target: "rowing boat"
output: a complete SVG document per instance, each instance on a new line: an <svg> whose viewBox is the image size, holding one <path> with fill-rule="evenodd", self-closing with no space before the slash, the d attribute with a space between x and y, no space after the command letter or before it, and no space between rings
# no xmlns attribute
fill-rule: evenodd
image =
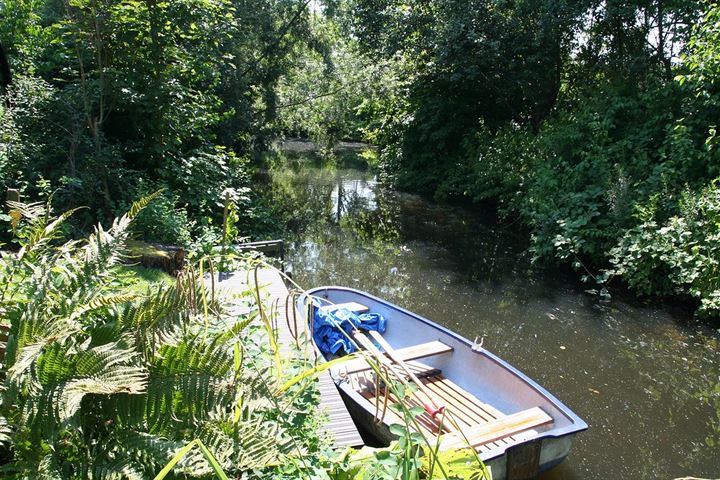
<svg viewBox="0 0 720 480"><path fill-rule="evenodd" d="M395 438L388 427L395 423L404 423L392 409L385 405L401 402L376 375L377 366L402 383L420 383L418 390L403 400L408 406L420 406L425 411L417 417L416 428L428 438L435 439L440 435L441 449L472 446L486 465L490 466L494 480L514 480L530 478L559 464L569 453L574 435L588 428L587 424L553 395L517 369L481 346L429 320L384 300L360 291L344 287L328 286L309 290L298 298L297 309L303 313L316 308L331 309L349 309L358 313L368 311L383 316L386 329L381 337L376 331L368 344L369 337L355 329L355 341L381 354L382 362L369 361L362 357L343 362L331 370L331 374L356 424L376 441L386 445ZM327 353L326 360L332 359L333 355Z"/></svg>

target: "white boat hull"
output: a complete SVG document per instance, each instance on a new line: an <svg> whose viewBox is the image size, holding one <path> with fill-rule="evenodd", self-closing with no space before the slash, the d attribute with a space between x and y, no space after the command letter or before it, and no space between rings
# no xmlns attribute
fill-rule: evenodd
<svg viewBox="0 0 720 480"><path fill-rule="evenodd" d="M547 470L559 464L569 453L574 435L586 429L587 424L555 397L531 379L498 357L461 336L429 320L369 294L345 287L321 287L310 290L298 300L298 309L303 312L310 296L335 304L355 302L368 306L370 311L385 316L388 326L383 336L395 350L437 340L451 347L453 352L422 358L423 364L441 371L443 376L505 416L538 406L552 418L551 424L484 446L479 452L481 458L492 470L494 480L532 478L537 472ZM388 429L388 423L374 424L375 405L360 394L343 377L340 371L334 371L333 377L356 423L363 429L368 430L383 444L393 439Z"/></svg>

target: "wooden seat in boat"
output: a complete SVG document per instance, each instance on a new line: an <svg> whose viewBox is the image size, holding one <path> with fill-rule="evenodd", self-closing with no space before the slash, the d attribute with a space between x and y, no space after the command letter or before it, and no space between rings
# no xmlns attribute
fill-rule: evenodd
<svg viewBox="0 0 720 480"><path fill-rule="evenodd" d="M335 304L327 305L319 308L322 310L331 312L339 309L344 308L353 312L358 313L364 313L369 311L369 307L356 302L346 302L348 303Z"/></svg>
<svg viewBox="0 0 720 480"><path fill-rule="evenodd" d="M376 387L376 378L373 371L367 370L368 375L364 376L356 376L352 374L348 376L349 381L353 384L353 390L360 391L369 387L373 391ZM405 363L417 378L423 378L440 374L440 370L418 362L413 361ZM385 383L381 379L376 388L385 389ZM394 375L388 371L387 373L391 379L396 379ZM404 376L401 380L407 383L408 379L407 376Z"/></svg>
<svg viewBox="0 0 720 480"><path fill-rule="evenodd" d="M553 419L539 407L535 407L499 418L490 422L463 429L462 432L454 432L443 435L440 439L440 450L444 450L469 446L476 447L535 428L552 423Z"/></svg>
<svg viewBox="0 0 720 480"><path fill-rule="evenodd" d="M450 352L452 352L453 348L439 341L433 341L425 343L395 350L396 355L406 362L418 359ZM359 358L342 364L341 371L347 374L350 374L368 370L372 368L364 358Z"/></svg>

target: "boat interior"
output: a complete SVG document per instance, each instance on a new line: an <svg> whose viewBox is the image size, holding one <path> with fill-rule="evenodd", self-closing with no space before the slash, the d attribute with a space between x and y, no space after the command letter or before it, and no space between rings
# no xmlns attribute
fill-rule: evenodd
<svg viewBox="0 0 720 480"><path fill-rule="evenodd" d="M356 342L371 354L345 362L334 372L355 392L367 401L365 408L374 414L375 420L387 424L404 423L393 410L387 407L401 401L386 385L382 378L394 379L405 385L416 384L412 393L405 395L404 404L408 407L420 407L424 410L417 418L412 428L421 433L432 442L439 436L440 449L459 448L471 445L480 453L485 453L529 440L553 424L553 418L539 406L534 406L506 414L443 375L440 361L430 364L434 358L452 356L454 347L440 340L432 340L394 349L376 332L372 332L372 345L364 332L355 331L353 335ZM331 309L346 308L357 313L368 312L368 307L355 301L326 307ZM428 405L432 405L443 410L440 414Z"/></svg>

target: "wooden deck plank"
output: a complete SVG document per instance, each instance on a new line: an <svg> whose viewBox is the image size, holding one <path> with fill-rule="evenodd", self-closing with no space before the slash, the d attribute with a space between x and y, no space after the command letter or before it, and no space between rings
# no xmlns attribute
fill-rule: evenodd
<svg viewBox="0 0 720 480"><path fill-rule="evenodd" d="M328 420L322 429L333 436L337 447L361 447L364 443L343 402L330 374L326 371L318 377L318 389L320 393L320 402L319 409L326 412ZM263 297L263 303L266 309L274 311L277 315L275 324L280 353L286 356L290 354L296 341L290 327L294 324L292 317L288 320L288 316L293 315L294 305L286 304L289 293L278 271L270 269L260 269L257 277ZM247 291L246 275L237 273L220 280L215 286L231 293ZM308 345L308 355L315 355L314 345ZM298 325L298 329L304 328L304 325ZM254 282L252 274L249 281ZM299 317L297 322L303 322Z"/></svg>

